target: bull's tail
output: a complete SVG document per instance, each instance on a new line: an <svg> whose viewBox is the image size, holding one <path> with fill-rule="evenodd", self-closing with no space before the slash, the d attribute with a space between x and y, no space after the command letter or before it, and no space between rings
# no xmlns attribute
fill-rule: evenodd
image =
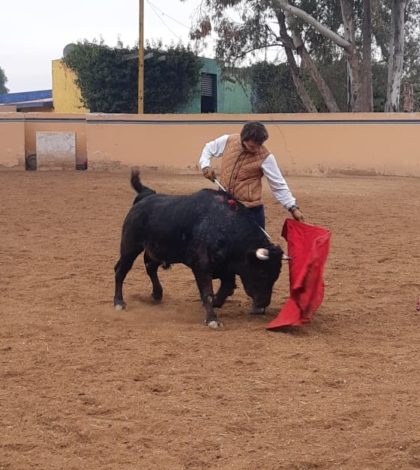
<svg viewBox="0 0 420 470"><path fill-rule="evenodd" d="M157 193L155 191L143 185L141 182L139 169L137 167L132 169L130 181L133 188L138 194L134 200L134 204L148 196L152 195Z"/></svg>

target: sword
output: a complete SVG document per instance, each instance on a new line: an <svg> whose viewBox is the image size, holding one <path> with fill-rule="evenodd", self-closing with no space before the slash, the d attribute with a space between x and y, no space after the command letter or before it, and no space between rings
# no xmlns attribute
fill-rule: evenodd
<svg viewBox="0 0 420 470"><path fill-rule="evenodd" d="M224 187L220 182L219 180L215 178L214 181L219 188L220 189L224 192L227 193L226 189ZM258 225L261 230L267 237L271 242L271 237L262 227Z"/></svg>

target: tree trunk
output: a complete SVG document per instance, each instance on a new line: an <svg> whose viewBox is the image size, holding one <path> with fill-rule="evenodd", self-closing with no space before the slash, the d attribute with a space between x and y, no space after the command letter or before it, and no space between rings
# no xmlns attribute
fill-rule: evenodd
<svg viewBox="0 0 420 470"><path fill-rule="evenodd" d="M293 44L303 63L317 87L317 88L320 93L329 112L340 112L338 105L328 85L321 75L316 65L310 56L306 48L305 47L302 39L294 27L293 22L289 14L286 13L286 18L289 22L289 26L292 31Z"/></svg>
<svg viewBox="0 0 420 470"><path fill-rule="evenodd" d="M293 40L288 36L285 20L285 15L280 11L276 12L276 14L280 29L280 36L282 40L287 59L291 72L294 84L299 97L307 112L317 113L318 111L315 105L309 95L299 75L299 69L296 63L292 48L293 48Z"/></svg>
<svg viewBox="0 0 420 470"><path fill-rule="evenodd" d="M366 111L373 112L373 100L372 77L372 64L371 60L372 54L372 31L371 8L371 0L363 0L363 10L362 33L363 42L362 43L362 64L361 69L363 84L363 100Z"/></svg>
<svg viewBox="0 0 420 470"><path fill-rule="evenodd" d="M332 31L328 28L323 25L310 15L303 10L294 6L288 4L288 0L272 0L272 6L276 14L281 10L294 16L298 17L306 23L314 27L319 33L332 40L336 44L340 47L344 48L349 47L349 43L339 35Z"/></svg>
<svg viewBox="0 0 420 470"><path fill-rule="evenodd" d="M362 88L361 83L359 63L360 65L359 56L355 44L355 31L353 17L353 6L351 0L340 0L344 29L344 36L346 40L351 46L344 49L347 57L348 85L348 111L360 112L365 110L361 91Z"/></svg>
<svg viewBox="0 0 420 470"><path fill-rule="evenodd" d="M364 0L365 10L368 16L364 20L364 29L366 33L364 36L364 58L365 62L362 62L359 52L356 46L356 38L354 21L353 16L354 4L354 0L340 0L344 30L344 37L335 33L323 25L310 15L301 9L289 4L288 0L271 0L273 8L276 13L280 10L297 17L313 27L321 34L330 39L337 45L343 49L346 55L347 61L348 105L348 111L368 111L372 110L372 86L371 73L365 73L364 65L366 68L370 65L371 45L371 35L370 0Z"/></svg>
<svg viewBox="0 0 420 470"><path fill-rule="evenodd" d="M398 112L400 108L400 92L403 68L404 48L404 12L406 0L393 0L392 5L391 30L389 49L388 76L387 91L387 99L385 105L385 112Z"/></svg>
<svg viewBox="0 0 420 470"><path fill-rule="evenodd" d="M323 98L329 112L333 112L337 113L341 111L328 85L323 78L320 73L317 67L310 56L305 47L303 46L301 50L298 50L298 54L299 53L305 66L308 70L320 93Z"/></svg>
<svg viewBox="0 0 420 470"><path fill-rule="evenodd" d="M405 83L403 87L403 111L406 112L413 112L414 110L414 89L413 85L409 83Z"/></svg>

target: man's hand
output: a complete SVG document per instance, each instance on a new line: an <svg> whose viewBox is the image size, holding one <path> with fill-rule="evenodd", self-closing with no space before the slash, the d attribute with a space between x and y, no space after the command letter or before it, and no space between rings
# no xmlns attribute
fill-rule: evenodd
<svg viewBox="0 0 420 470"><path fill-rule="evenodd" d="M202 169L203 176L213 182L214 182L216 178L216 174L214 170L214 169L209 166Z"/></svg>
<svg viewBox="0 0 420 470"><path fill-rule="evenodd" d="M292 215L295 220L300 222L304 222L304 216L300 209L296 207L297 208L292 208L290 211Z"/></svg>

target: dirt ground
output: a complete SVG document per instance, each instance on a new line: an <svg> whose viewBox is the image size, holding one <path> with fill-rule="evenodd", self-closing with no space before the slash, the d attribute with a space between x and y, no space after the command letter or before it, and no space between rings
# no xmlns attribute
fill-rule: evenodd
<svg viewBox="0 0 420 470"><path fill-rule="evenodd" d="M150 302L151 287L140 258L126 280L125 294L128 308L125 312L113 311L113 266L117 259L121 225L135 194L129 186L129 169L114 171L60 172L0 171L0 270L2 274L0 313L0 469L213 469L252 470L303 469L420 469L420 312L415 311L420 292L420 179L385 177L343 177L339 178L291 177L287 178L309 221L332 230L332 246L325 273L326 293L323 304L309 325L287 332L268 332L264 327L278 312L288 295L288 270L287 265L275 287L272 304L263 318L249 316L250 303L240 287L219 313L225 329L214 332L203 325L204 316L191 271L179 265L160 273L165 297L159 306ZM161 192L185 195L210 184L197 175L148 170L142 173L144 183ZM267 231L285 247L279 233L287 213L276 204L266 188Z"/></svg>

